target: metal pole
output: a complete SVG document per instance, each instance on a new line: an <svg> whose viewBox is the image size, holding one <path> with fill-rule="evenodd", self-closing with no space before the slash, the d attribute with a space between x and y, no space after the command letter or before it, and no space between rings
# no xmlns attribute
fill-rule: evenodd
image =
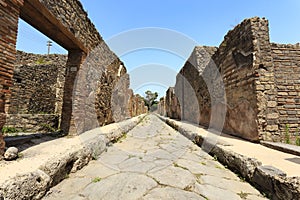
<svg viewBox="0 0 300 200"><path fill-rule="evenodd" d="M52 41L47 41L48 51L48 56L50 53L50 49L52 45Z"/></svg>

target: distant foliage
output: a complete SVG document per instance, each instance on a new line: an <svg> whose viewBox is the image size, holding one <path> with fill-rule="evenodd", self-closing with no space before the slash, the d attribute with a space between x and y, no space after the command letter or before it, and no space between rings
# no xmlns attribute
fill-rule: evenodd
<svg viewBox="0 0 300 200"><path fill-rule="evenodd" d="M148 89L145 93L146 96L143 98L146 106L148 107L148 111L152 111L151 112L156 110L157 108L158 102L157 100L158 94L157 92L153 92L149 90Z"/></svg>

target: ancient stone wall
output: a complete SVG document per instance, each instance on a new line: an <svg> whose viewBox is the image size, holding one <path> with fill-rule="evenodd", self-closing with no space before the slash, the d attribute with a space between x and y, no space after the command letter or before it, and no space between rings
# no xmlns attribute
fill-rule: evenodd
<svg viewBox="0 0 300 200"><path fill-rule="evenodd" d="M300 112L299 87L300 67L300 45L282 45L270 43L268 22L265 18L256 18L246 19L232 30L228 32L223 41L217 49L213 47L196 47L191 55L177 76L175 88L175 93L167 90L166 99L166 111L168 116L179 119L179 115L184 119L195 122L198 118L200 124L208 126L217 122L222 122L221 118L224 117L224 122L223 131L246 139L252 141L264 140L275 141L285 141L288 133L288 137L293 143L299 133ZM172 110L172 102L170 99L176 94L182 109L177 111L175 115ZM212 117L212 113L217 113L221 116ZM224 110L226 111L226 115L222 116ZM194 112L196 108L200 112Z"/></svg>
<svg viewBox="0 0 300 200"><path fill-rule="evenodd" d="M287 130L290 137L292 144L299 135L300 129L300 44L295 45L277 44L272 43L271 45L273 62L274 66L275 88L277 91L277 101L269 102L269 106L277 109L277 113L274 117L279 120L274 124L277 125L278 123L278 131L271 135L271 138L266 139L277 141L285 141L287 136L286 137Z"/></svg>
<svg viewBox="0 0 300 200"><path fill-rule="evenodd" d="M130 116L133 117L149 112L148 111L147 105L146 107L143 99L139 94L136 94L131 96L129 106Z"/></svg>
<svg viewBox="0 0 300 200"><path fill-rule="evenodd" d="M104 125L118 121L122 121L128 116L127 111L127 104L128 100L127 91L129 88L129 76L126 72L126 69L121 61L118 59L109 65L101 76L99 81L96 99L96 107L97 117L100 125Z"/></svg>
<svg viewBox="0 0 300 200"><path fill-rule="evenodd" d="M161 116L166 116L166 110L165 105L166 107L165 101L165 97L161 97L158 104L158 109L157 110L158 114L163 115Z"/></svg>
<svg viewBox="0 0 300 200"><path fill-rule="evenodd" d="M33 84L40 83L45 80L44 84L53 85L55 80L42 71L37 71L37 77L30 73L35 67L30 65L16 67L16 80L22 82L18 85L23 87L24 79L28 78L26 85L30 91L26 90L22 97L27 97L22 100L16 96L20 95L20 87L12 89L14 96L11 101L7 101L7 109L14 113L19 112L48 112L61 113L60 122L60 127L65 133L74 134L78 134L96 127L102 125L113 122L111 98L115 84L126 71L125 68L120 71L120 60L108 47L89 18L82 5L79 0L58 1L48 0L4 0L0 2L1 25L0 38L0 50L1 54L0 69L0 129L5 122L4 107L4 103L10 96L9 88L12 84L13 71L16 51L15 49L19 17L50 38L68 50L68 54L64 76L58 75L58 81L55 93L56 99L53 98L54 86L38 88L45 93L36 93L29 98L31 99L28 103L28 95L37 87ZM117 110L117 121L121 119L118 115L123 116L126 109ZM119 97L122 91L127 91L129 84L125 84L117 93ZM3 152L4 142L0 134L0 156ZM47 65L48 70L56 74L54 65ZM103 108L95 106L95 99L97 95L99 102ZM125 109L127 104L124 97L122 104ZM102 87L100 93L97 93L97 86ZM48 100L48 104L42 105L41 102ZM26 68L26 72L20 73L17 71L22 71ZM110 100L104 102L104 97ZM127 92L122 95L128 96ZM12 105L11 109L8 105Z"/></svg>
<svg viewBox="0 0 300 200"><path fill-rule="evenodd" d="M257 107L256 90L254 82L255 80L255 72L253 62L254 45L253 40L253 27L257 26L252 22L259 19L254 18L245 20L226 35L219 48L211 47L196 47L188 60L177 76L175 91L179 99L181 107L181 117L186 120L199 123L202 125L213 127L223 127L223 131L239 136L252 141L259 140L257 122ZM212 113L220 113L212 119ZM225 117L224 125L217 123L222 123L222 117Z"/></svg>
<svg viewBox="0 0 300 200"><path fill-rule="evenodd" d="M62 100L64 80L66 62L67 58L65 55L58 55L54 54L48 55L40 55L21 52L17 52L17 57L15 65L13 81L13 85L11 88L11 97L7 104L7 113L12 114L61 114L59 111L62 104Z"/></svg>
<svg viewBox="0 0 300 200"><path fill-rule="evenodd" d="M20 13L19 8L23 4L23 0L14 0L10 1L1 1L0 4L0 64L0 128L1 130L5 122L5 103L6 99L9 99L10 95L9 88L12 84L13 71L15 56L16 51L15 48L17 36L18 25L19 13ZM5 143L3 139L2 134L0 134L0 156L3 154Z"/></svg>
<svg viewBox="0 0 300 200"><path fill-rule="evenodd" d="M16 133L11 133L14 134L21 134L23 135L35 133L45 133L54 132L58 130L59 116L55 114L7 114L6 122L5 127L9 128L13 128L12 130Z"/></svg>
<svg viewBox="0 0 300 200"><path fill-rule="evenodd" d="M195 123L199 123L204 125L208 125L210 121L210 116L211 98L206 82L208 82L211 77L208 73L211 66L207 65L212 65L211 61L211 57L215 52L218 49L214 47L210 47L202 46L204 47L197 46L194 50L189 58L183 67L178 74L176 78L175 92L180 104L181 108L181 119L190 121Z"/></svg>
<svg viewBox="0 0 300 200"><path fill-rule="evenodd" d="M17 51L13 80L13 84L10 89L11 93L11 97L6 101L6 120L5 127L11 127L16 129L16 131L29 132L47 132L59 129L58 128L59 118L61 114L65 69L67 56L63 55L52 54L48 55L41 55Z"/></svg>
<svg viewBox="0 0 300 200"><path fill-rule="evenodd" d="M165 103L165 111L167 116L171 118L178 119L180 120L181 118L181 113L180 104L178 98L175 93L175 89L174 87L170 87L166 92Z"/></svg>
<svg viewBox="0 0 300 200"><path fill-rule="evenodd" d="M260 40L260 34L256 37L254 33L259 32L258 27L263 26L263 28L268 28L268 24L264 25L262 24L268 21L257 18L245 19L241 24L237 25L234 29L228 32L217 51L212 57L222 76L225 88L226 100L226 107L227 111L224 126L224 131L252 141L258 141L259 139L257 109L258 101L256 95L255 78L256 80L256 67L254 64L258 51L255 49L256 41Z"/></svg>
<svg viewBox="0 0 300 200"><path fill-rule="evenodd" d="M101 37L94 25L88 17L88 14L84 10L83 6L79 0L58 1L48 0L39 0L63 25L65 27L89 50L92 50L103 42L104 42Z"/></svg>

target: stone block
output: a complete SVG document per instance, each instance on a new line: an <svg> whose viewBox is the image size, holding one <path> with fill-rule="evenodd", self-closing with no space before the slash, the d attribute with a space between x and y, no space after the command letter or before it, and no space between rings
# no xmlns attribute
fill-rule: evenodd
<svg viewBox="0 0 300 200"><path fill-rule="evenodd" d="M275 101L268 101L267 103L267 107L271 108L275 108L277 106L277 102Z"/></svg>
<svg viewBox="0 0 300 200"><path fill-rule="evenodd" d="M267 130L265 131L273 131L271 132L275 131L278 131L278 125L267 125L265 129Z"/></svg>
<svg viewBox="0 0 300 200"><path fill-rule="evenodd" d="M253 175L252 182L263 191L269 194L274 195L275 191L274 185L275 177L279 176L282 177L286 177L286 173L272 166L258 166L255 171Z"/></svg>
<svg viewBox="0 0 300 200"><path fill-rule="evenodd" d="M278 113L270 113L268 114L267 115L267 119L276 119L280 116L279 115Z"/></svg>

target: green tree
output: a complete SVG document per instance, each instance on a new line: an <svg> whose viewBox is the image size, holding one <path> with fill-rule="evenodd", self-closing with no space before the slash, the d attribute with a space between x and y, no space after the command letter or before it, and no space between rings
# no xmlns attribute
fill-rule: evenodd
<svg viewBox="0 0 300 200"><path fill-rule="evenodd" d="M153 111L157 109L157 107L158 101L156 100L158 96L158 93L157 92L153 92L149 90L148 89L145 93L146 96L145 96L144 100L145 104L148 108L148 111Z"/></svg>

